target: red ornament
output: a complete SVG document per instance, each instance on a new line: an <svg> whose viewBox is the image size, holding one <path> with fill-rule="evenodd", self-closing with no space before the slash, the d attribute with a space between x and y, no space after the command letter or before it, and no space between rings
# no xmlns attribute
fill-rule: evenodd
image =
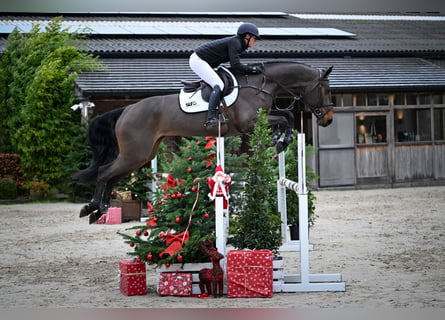
<svg viewBox="0 0 445 320"><path fill-rule="evenodd" d="M209 218L210 217L209 213L206 212L204 215L205 218Z"/></svg>
<svg viewBox="0 0 445 320"><path fill-rule="evenodd" d="M152 254L148 254L147 256L147 260L150 261L153 259L153 255Z"/></svg>
<svg viewBox="0 0 445 320"><path fill-rule="evenodd" d="M162 204L162 201L157 201L157 204L160 205Z"/></svg>
<svg viewBox="0 0 445 320"><path fill-rule="evenodd" d="M177 198L181 198L182 197L182 193L177 193L176 196Z"/></svg>
<svg viewBox="0 0 445 320"><path fill-rule="evenodd" d="M178 261L182 261L183 259L182 255L178 255L177 258Z"/></svg>
<svg viewBox="0 0 445 320"><path fill-rule="evenodd" d="M279 158L277 157L279 156L275 154L273 157L275 159Z"/></svg>
<svg viewBox="0 0 445 320"><path fill-rule="evenodd" d="M179 223L180 222L180 218L178 217L176 217L175 220L176 223Z"/></svg>
<svg viewBox="0 0 445 320"><path fill-rule="evenodd" d="M172 199L176 198L176 194L172 194L171 197Z"/></svg>
<svg viewBox="0 0 445 320"><path fill-rule="evenodd" d="M141 262L141 260L138 256L138 258L136 258L136 262L139 263Z"/></svg>
<svg viewBox="0 0 445 320"><path fill-rule="evenodd" d="M149 233L146 231L142 234L145 236L148 236Z"/></svg>
<svg viewBox="0 0 445 320"><path fill-rule="evenodd" d="M132 242L129 243L130 247L134 247L135 244Z"/></svg>
<svg viewBox="0 0 445 320"><path fill-rule="evenodd" d="M160 238L164 238L165 236L165 234L161 232L159 235Z"/></svg>
<svg viewBox="0 0 445 320"><path fill-rule="evenodd" d="M190 168L188 168L187 171L189 173L191 173L193 170Z"/></svg>
<svg viewBox="0 0 445 320"><path fill-rule="evenodd" d="M191 190L192 192L196 192L198 190L194 187L192 187Z"/></svg>
<svg viewBox="0 0 445 320"><path fill-rule="evenodd" d="M167 269L168 268L170 267L170 263L166 263L165 265Z"/></svg>
<svg viewBox="0 0 445 320"><path fill-rule="evenodd" d="M194 159L191 157L189 157L188 160L191 161Z"/></svg>
<svg viewBox="0 0 445 320"><path fill-rule="evenodd" d="M136 230L136 232L135 232L137 236L140 236L141 234L141 230Z"/></svg>
<svg viewBox="0 0 445 320"><path fill-rule="evenodd" d="M153 220L155 222L156 222L160 219L158 217L154 217Z"/></svg>

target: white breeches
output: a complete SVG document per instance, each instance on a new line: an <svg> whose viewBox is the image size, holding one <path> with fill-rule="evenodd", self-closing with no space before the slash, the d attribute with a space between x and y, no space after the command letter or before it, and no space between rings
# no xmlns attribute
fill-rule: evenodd
<svg viewBox="0 0 445 320"><path fill-rule="evenodd" d="M199 77L213 88L217 85L220 87L221 91L224 89L224 83L215 71L207 62L203 60L194 52L189 59L189 63L190 67Z"/></svg>

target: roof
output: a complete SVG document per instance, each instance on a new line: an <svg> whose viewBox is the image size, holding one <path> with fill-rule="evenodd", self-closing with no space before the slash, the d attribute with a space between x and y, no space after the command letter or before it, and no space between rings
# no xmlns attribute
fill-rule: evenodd
<svg viewBox="0 0 445 320"><path fill-rule="evenodd" d="M445 90L445 70L426 60L418 58L404 58L395 60L391 58L319 58L317 59L298 59L298 61L319 68L325 68L333 64L334 69L330 76L330 84L333 92L350 92L362 90L365 86L368 91L381 91L416 90L441 91ZM81 95L85 97L103 95L125 95L130 93L143 96L171 93L177 91L182 87L181 80L196 80L197 78L189 68L187 59L175 58L167 59L158 58L154 59L103 59L108 71L98 72L88 72L80 74L76 84ZM246 63L271 60L245 59Z"/></svg>
<svg viewBox="0 0 445 320"><path fill-rule="evenodd" d="M244 62L264 61L275 59L295 60L319 67L334 65L334 71L330 77L333 91L351 91L363 89L379 91L396 90L445 90L445 63L445 16L435 14L415 15L382 15L290 14L281 12L267 13L244 12L240 13L226 13L23 13L0 13L0 51L4 49L11 26L16 26L26 32L33 23L46 24L56 16L63 16L63 25L72 29L87 28L91 32L90 37L81 44L82 48L95 55L99 55L108 67L108 72L82 73L76 83L82 96L98 95L146 95L167 93L180 89L180 79L193 79L194 75L188 67L188 57L197 46L212 39L234 33L238 24L247 21L254 23L265 33L264 39L256 43L255 47L247 50L243 57ZM433 59L439 62L436 66L428 61Z"/></svg>
<svg viewBox="0 0 445 320"><path fill-rule="evenodd" d="M248 13L204 14L155 13L139 14L124 13L108 14L65 13L53 14L38 13L32 14L0 13L0 51L4 46L7 36L13 25L21 26L26 31L32 23L45 24L57 15L63 15L64 24L75 26L83 26L93 30L90 40L85 43L85 47L89 52L106 57L169 55L177 57L185 57L199 44L222 35L221 33L208 33L211 24L226 25L230 27L226 34L236 25L244 21L255 23L261 29L270 31L263 41L258 41L254 49L249 50L249 55L257 57L286 56L303 57L324 56L373 56L377 55L428 56L445 55L445 16L427 15L422 17L409 15L376 16L342 15L305 15L278 13ZM290 28L304 30L338 30L339 34L295 33L278 35L270 30L276 28ZM202 25L202 33L192 34L183 26L187 24ZM174 32L157 32L156 24L169 27Z"/></svg>

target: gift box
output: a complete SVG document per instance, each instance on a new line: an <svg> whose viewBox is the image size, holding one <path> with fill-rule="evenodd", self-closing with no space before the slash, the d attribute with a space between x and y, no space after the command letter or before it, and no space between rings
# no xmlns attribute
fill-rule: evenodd
<svg viewBox="0 0 445 320"><path fill-rule="evenodd" d="M117 207L109 207L106 216L105 224L121 224L122 222L122 209Z"/></svg>
<svg viewBox="0 0 445 320"><path fill-rule="evenodd" d="M120 270L120 289L121 293L127 296L138 295L146 295L146 268L145 263L141 262L135 262L127 260L121 260L119 268Z"/></svg>
<svg viewBox="0 0 445 320"><path fill-rule="evenodd" d="M271 297L273 293L273 253L269 250L255 250L251 251L237 250L228 251L227 258L227 284L228 288L227 293L227 297Z"/></svg>
<svg viewBox="0 0 445 320"><path fill-rule="evenodd" d="M163 296L167 295L180 296L191 296L192 292L192 273L160 273L159 275L158 294Z"/></svg>
<svg viewBox="0 0 445 320"><path fill-rule="evenodd" d="M122 222L122 208L111 207L106 211L108 212L104 214L94 223L97 224L121 224Z"/></svg>

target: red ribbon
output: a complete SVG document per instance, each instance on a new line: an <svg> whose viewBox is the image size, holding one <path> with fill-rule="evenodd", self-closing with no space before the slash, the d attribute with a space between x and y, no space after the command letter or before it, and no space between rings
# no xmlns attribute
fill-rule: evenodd
<svg viewBox="0 0 445 320"><path fill-rule="evenodd" d="M178 184L179 184L184 180L180 179L176 179L170 174L168 174L167 177L166 184L162 185L161 184L161 188L165 191L167 191L167 188L176 188Z"/></svg>
<svg viewBox="0 0 445 320"><path fill-rule="evenodd" d="M189 240L189 233L190 232L186 231L176 235L171 233L167 233L166 238L166 245L168 246L164 251L160 253L159 257L163 257L164 254L168 254L172 257L177 251L181 250L184 243Z"/></svg>

